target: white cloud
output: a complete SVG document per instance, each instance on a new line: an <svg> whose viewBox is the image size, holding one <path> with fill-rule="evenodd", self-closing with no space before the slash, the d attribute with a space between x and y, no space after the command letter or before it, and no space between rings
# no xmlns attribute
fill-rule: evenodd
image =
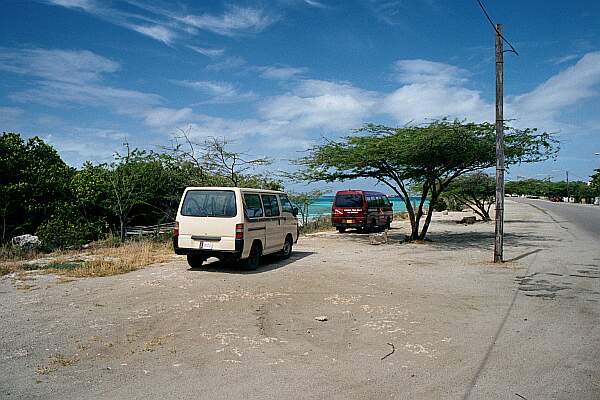
<svg viewBox="0 0 600 400"><path fill-rule="evenodd" d="M536 121L555 121L561 111L569 106L576 104L586 99L600 95L598 88L600 84L600 52L586 53L575 65L569 67L546 81L528 93L509 99L509 107L512 117L522 120L531 120L534 116Z"/></svg>
<svg viewBox="0 0 600 400"><path fill-rule="evenodd" d="M287 80L295 77L307 71L307 68L284 67L276 66L264 66L262 67L256 67L257 70L261 72L260 76L265 79L280 80Z"/></svg>
<svg viewBox="0 0 600 400"><path fill-rule="evenodd" d="M233 6L221 15L213 15L209 14L195 15L192 14L176 18L177 20L193 27L226 36L233 36L246 33L259 32L275 22L276 19L266 14L264 10L255 8Z"/></svg>
<svg viewBox="0 0 600 400"><path fill-rule="evenodd" d="M47 3L53 5L60 6L68 8L81 9L85 11L91 12L97 8L97 3L93 0L47 0Z"/></svg>
<svg viewBox="0 0 600 400"><path fill-rule="evenodd" d="M95 84L43 81L34 88L14 93L9 96L13 101L36 103L51 106L74 105L82 105L90 107L105 107L116 113L126 115L135 115L150 107L161 103L162 99L159 95Z"/></svg>
<svg viewBox="0 0 600 400"><path fill-rule="evenodd" d="M24 111L20 108L14 107L6 107L0 106L0 123L5 124L9 122L13 122L19 119L24 115Z"/></svg>
<svg viewBox="0 0 600 400"><path fill-rule="evenodd" d="M135 0L126 0L119 2L114 2L91 0L36 0L49 5L57 6L88 13L107 22L136 32L168 45L180 38L194 36L201 30L225 36L234 36L260 32L275 22L277 18L263 9L254 7L231 6L227 8L220 14L213 14L205 13L201 14L185 13L162 7L152 3ZM218 50L189 47L194 50L210 57L215 57L223 54Z"/></svg>
<svg viewBox="0 0 600 400"><path fill-rule="evenodd" d="M108 2L98 2L94 0L46 0L45 2L48 4L86 12L98 18L108 22L136 32L169 45L178 37L176 30L180 30L186 33L186 30L176 26L173 22L166 18L167 13L160 15L152 14L146 15L138 13L137 14L110 7ZM160 10L150 7L146 10L154 9L157 13ZM139 24L143 20L146 24Z"/></svg>
<svg viewBox="0 0 600 400"><path fill-rule="evenodd" d="M454 84L466 82L465 76L467 71L449 64L419 59L411 59L407 60L399 60L394 64L397 79L399 82L408 84L421 83L429 84L433 83L448 84Z"/></svg>
<svg viewBox="0 0 600 400"><path fill-rule="evenodd" d="M9 50L0 48L0 70L22 74L31 75L48 80L74 83L96 81L100 79L102 74L114 72L118 70L120 66L118 63L86 50L80 51L39 49Z"/></svg>
<svg viewBox="0 0 600 400"><path fill-rule="evenodd" d="M216 58L221 56L225 53L225 49L204 48L202 47L195 46L189 45L187 47L198 53L208 57L211 58Z"/></svg>
<svg viewBox="0 0 600 400"><path fill-rule="evenodd" d="M571 54L560 57L554 57L548 60L551 62L556 65L558 65L571 61L578 59L580 56L576 54Z"/></svg>
<svg viewBox="0 0 600 400"><path fill-rule="evenodd" d="M251 92L241 92L232 84L228 82L218 81L176 81L175 83L198 91L208 95L210 98L207 102L218 103L232 103L253 100L258 96Z"/></svg>
<svg viewBox="0 0 600 400"><path fill-rule="evenodd" d="M147 110L144 114L144 121L146 125L156 128L164 128L171 129L182 123L186 123L195 118L192 109L190 108L175 109L162 107L158 107Z"/></svg>
<svg viewBox="0 0 600 400"><path fill-rule="evenodd" d="M34 77L39 79L32 88L27 89L8 95L12 100L20 102L30 102L53 106L62 105L82 105L94 107L106 107L120 114L134 114L149 107L160 104L163 100L160 96L153 94L102 85L101 81L104 74L115 72L120 68L120 64L89 51L71 50L56 50L38 49L10 50L0 49L0 70Z"/></svg>
<svg viewBox="0 0 600 400"><path fill-rule="evenodd" d="M475 121L490 120L493 110L493 106L482 99L479 92L462 87L445 85L437 83L417 83L403 86L385 97L382 102L381 111L392 116L401 123L415 122L419 123L429 119L437 119L446 117L463 119L464 118Z"/></svg>
<svg viewBox="0 0 600 400"><path fill-rule="evenodd" d="M236 56L232 57L226 57L222 61L205 66L207 70L219 72L219 71L235 69L243 66L246 64L246 60L241 57Z"/></svg>
<svg viewBox="0 0 600 400"><path fill-rule="evenodd" d="M305 3L313 7L320 8L327 8L327 6L321 2L314 0L304 0Z"/></svg>
<svg viewBox="0 0 600 400"><path fill-rule="evenodd" d="M402 124L411 122L420 123L430 119L435 119L447 117L478 121L489 120L493 107L483 99L480 92L464 87L469 82L466 78L467 71L449 64L420 59L398 60L394 65L395 78L403 85L391 93L384 96L380 106L380 111L390 115L398 122Z"/></svg>
<svg viewBox="0 0 600 400"><path fill-rule="evenodd" d="M144 35L148 36L165 44L170 45L174 41L177 36L175 32L163 26L157 25L146 25L126 24L126 26L135 31Z"/></svg>
<svg viewBox="0 0 600 400"><path fill-rule="evenodd" d="M353 86L349 84L315 80L305 80L300 82L291 93L273 97L261 105L259 109L260 114L266 119L284 122L301 129L324 129L338 132L344 130L360 126L371 113L376 102L376 94Z"/></svg>

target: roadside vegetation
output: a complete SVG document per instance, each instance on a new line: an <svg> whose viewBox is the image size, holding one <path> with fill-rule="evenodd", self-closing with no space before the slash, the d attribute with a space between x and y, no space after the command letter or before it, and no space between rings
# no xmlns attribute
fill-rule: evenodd
<svg viewBox="0 0 600 400"><path fill-rule="evenodd" d="M552 182L548 180L529 179L506 182L506 193L509 194L528 196L536 196L546 198L564 198L568 196L572 197L575 202L581 202L592 203L594 198L600 195L600 171L592 176L592 180L589 185L585 182L579 181L572 181L567 185L567 181Z"/></svg>
<svg viewBox="0 0 600 400"><path fill-rule="evenodd" d="M281 182L266 175L256 173L254 168L268 164L270 160L263 158L254 158L229 150L230 143L223 139L210 138L198 143L192 141L185 133L170 147L159 152L131 149L127 143L121 152L115 153L113 162L96 164L87 161L80 169L72 168L63 161L56 150L38 137L24 139L17 133L3 133L0 137L0 244L7 244L13 236L25 234L34 234L40 237L46 250L75 247L113 235L124 241L126 237L125 227L132 225L150 225L173 222L182 191L188 186L244 186L277 189L281 188Z"/></svg>

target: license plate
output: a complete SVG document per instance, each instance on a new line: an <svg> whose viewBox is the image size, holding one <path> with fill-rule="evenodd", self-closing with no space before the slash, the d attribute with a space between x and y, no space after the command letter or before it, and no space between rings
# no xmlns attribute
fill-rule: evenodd
<svg viewBox="0 0 600 400"><path fill-rule="evenodd" d="M204 250L211 250L213 247L212 243L204 241L200 243L200 248Z"/></svg>
<svg viewBox="0 0 600 400"><path fill-rule="evenodd" d="M345 222L349 224L350 224L354 223L354 220L350 219L347 219Z"/></svg>

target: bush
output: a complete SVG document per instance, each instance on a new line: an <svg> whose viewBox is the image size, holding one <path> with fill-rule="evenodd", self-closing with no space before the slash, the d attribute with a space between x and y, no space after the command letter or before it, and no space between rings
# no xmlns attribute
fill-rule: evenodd
<svg viewBox="0 0 600 400"><path fill-rule="evenodd" d="M434 205L434 210L438 212L440 212L448 209L448 207L447 203L443 197L441 197L437 199Z"/></svg>
<svg viewBox="0 0 600 400"><path fill-rule="evenodd" d="M325 230L332 230L331 220L331 216L322 216L317 219L309 221L305 224L299 227L301 234L305 234L317 232Z"/></svg>
<svg viewBox="0 0 600 400"><path fill-rule="evenodd" d="M79 246L98 239L106 230L106 223L99 221L91 222L83 220L83 218L75 216L71 212L64 215L53 216L39 227L36 233L40 238L44 247L51 249Z"/></svg>

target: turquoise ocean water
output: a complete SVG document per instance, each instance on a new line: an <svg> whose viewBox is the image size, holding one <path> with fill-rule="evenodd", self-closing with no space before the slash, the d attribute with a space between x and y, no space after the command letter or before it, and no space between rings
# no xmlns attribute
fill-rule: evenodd
<svg viewBox="0 0 600 400"><path fill-rule="evenodd" d="M331 209L334 197L335 196L323 196L315 201L309 204L309 218L312 219L317 218L321 216L327 216L331 215ZM389 198L392 203L394 212L402 212L406 211L406 208L404 202L398 198L391 197ZM411 197L412 204L420 202L420 197ZM427 201L424 206L427 207L428 203Z"/></svg>

